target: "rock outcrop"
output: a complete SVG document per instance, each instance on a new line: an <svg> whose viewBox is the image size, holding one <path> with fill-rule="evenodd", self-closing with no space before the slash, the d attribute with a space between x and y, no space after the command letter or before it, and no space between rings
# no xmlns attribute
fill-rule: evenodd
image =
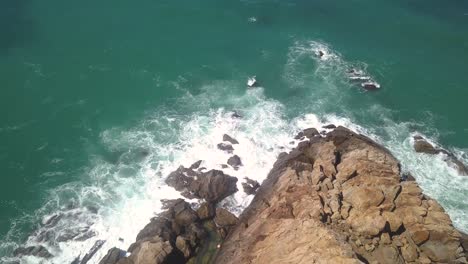
<svg viewBox="0 0 468 264"><path fill-rule="evenodd" d="M180 191L182 195L188 198L201 198L211 202L215 203L236 192L237 190L237 178L229 176L218 170L212 170L205 172L195 171L192 169L181 166L167 177L166 182L169 186L173 187L178 191Z"/></svg>
<svg viewBox="0 0 468 264"><path fill-rule="evenodd" d="M296 138L302 140L291 153L281 153L267 178L261 185L247 178L242 187L247 194L256 194L252 202L239 218L223 208L217 207L217 203L237 191L237 179L216 170L205 172L196 171L199 163L188 168L180 167L166 178L166 182L182 193L185 197L204 199L196 211L183 199L163 201L166 211L156 217L137 235L136 242L129 247L127 258L118 248L111 249L100 264L219 263L292 263L466 263L467 236L458 232L453 226L449 217L437 202L424 194L409 172L402 173L398 162L389 151L368 138L340 126L322 136L315 128L302 131Z"/></svg>
<svg viewBox="0 0 468 264"><path fill-rule="evenodd" d="M206 248L214 248L213 242L217 245L223 236L224 238L230 227L237 223L237 217L231 214L228 210L221 208L214 209L214 204L208 203L202 204L198 210L194 211L190 205L182 199L165 201L164 206L168 209L151 220L138 234L135 242L129 247L128 252L130 256L126 257L124 251L116 248L109 250L106 256L101 260L100 264L159 264L186 263L191 261L197 255L208 255Z"/></svg>
<svg viewBox="0 0 468 264"><path fill-rule="evenodd" d="M459 174L464 176L468 176L468 167L464 164L452 153L444 149L438 148L434 146L421 136L417 135L419 136L414 136L414 147L415 151L419 153L423 153L433 155L440 154L440 153L444 154L444 159L447 164L457 170Z"/></svg>
<svg viewBox="0 0 468 264"><path fill-rule="evenodd" d="M303 142L289 154L280 156L273 169L258 191L250 206L243 212L237 225L232 228L222 245L214 263L466 263L466 253L461 244L461 234L453 227L450 219L441 206L434 200L426 196L414 181L401 181L399 163L388 151L371 140L342 127L338 127L324 137L312 137L309 142Z"/></svg>

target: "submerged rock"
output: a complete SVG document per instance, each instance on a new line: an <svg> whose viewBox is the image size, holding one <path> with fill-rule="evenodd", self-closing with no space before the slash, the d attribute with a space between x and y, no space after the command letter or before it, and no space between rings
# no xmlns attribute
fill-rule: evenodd
<svg viewBox="0 0 468 264"><path fill-rule="evenodd" d="M42 245L38 245L36 246L24 247L20 247L14 250L13 255L17 257L26 256L33 256L41 258L50 258L54 256Z"/></svg>

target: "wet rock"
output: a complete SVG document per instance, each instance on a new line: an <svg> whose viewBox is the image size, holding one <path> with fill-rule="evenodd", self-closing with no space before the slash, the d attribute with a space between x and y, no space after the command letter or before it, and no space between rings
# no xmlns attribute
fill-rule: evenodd
<svg viewBox="0 0 468 264"><path fill-rule="evenodd" d="M33 256L41 258L50 258L54 256L42 245L38 245L36 246L24 247L20 247L14 250L13 255L17 257L26 256Z"/></svg>
<svg viewBox="0 0 468 264"><path fill-rule="evenodd" d="M245 193L249 195L252 195L256 193L256 191L260 186L260 184L256 181L250 179L246 177L245 180L246 181L242 183L242 187L243 187Z"/></svg>
<svg viewBox="0 0 468 264"><path fill-rule="evenodd" d="M456 169L459 175L466 176L468 175L468 167L459 160L453 154L449 153L448 155L447 153L447 157L445 160L448 164L450 166Z"/></svg>
<svg viewBox="0 0 468 264"><path fill-rule="evenodd" d="M56 225L63 217L63 214L57 214L53 215L46 220L44 221L44 225L48 227L52 227Z"/></svg>
<svg viewBox="0 0 468 264"><path fill-rule="evenodd" d="M118 248L114 247L114 248L109 249L107 253L101 260L99 263L100 264L115 264L121 259L125 257L126 252Z"/></svg>
<svg viewBox="0 0 468 264"><path fill-rule="evenodd" d="M326 125L321 128L330 129L334 129L337 127L333 124L328 124L330 125Z"/></svg>
<svg viewBox="0 0 468 264"><path fill-rule="evenodd" d="M235 111L231 114L232 119L233 118L242 118L242 116L238 113Z"/></svg>
<svg viewBox="0 0 468 264"><path fill-rule="evenodd" d="M227 210L223 208L216 208L216 213L215 222L218 226L223 227L228 227L237 224L238 220L238 218Z"/></svg>
<svg viewBox="0 0 468 264"><path fill-rule="evenodd" d="M234 149L231 144L221 143L220 142L217 146L217 148L224 151L228 153L232 153Z"/></svg>
<svg viewBox="0 0 468 264"><path fill-rule="evenodd" d="M207 172L197 172L181 167L179 169L171 173L166 180L166 183L170 186L181 192L185 197L192 198L202 198L210 202L217 202L234 193L237 191L236 182L237 182L237 178L229 176L218 170L211 170Z"/></svg>
<svg viewBox="0 0 468 264"><path fill-rule="evenodd" d="M97 240L93 246L83 258L80 264L86 264L96 253L104 244L107 241L103 240Z"/></svg>
<svg viewBox="0 0 468 264"><path fill-rule="evenodd" d="M227 164L234 168L236 171L241 165L242 167L242 162L239 156L235 155L231 157L230 157L227 162Z"/></svg>
<svg viewBox="0 0 468 264"><path fill-rule="evenodd" d="M226 134L224 134L223 137L223 141L225 141L229 142L234 145L235 144L239 144L239 142L237 140Z"/></svg>
<svg viewBox="0 0 468 264"><path fill-rule="evenodd" d="M201 204L201 205L197 210L198 217L202 220L210 219L214 217L215 215L215 209L213 204L205 202L206 203Z"/></svg>
<svg viewBox="0 0 468 264"><path fill-rule="evenodd" d="M298 133L298 135L293 138L297 140L302 139L305 137L309 139L312 139L313 137L320 136L320 134L317 129L313 128L309 128Z"/></svg>
<svg viewBox="0 0 468 264"><path fill-rule="evenodd" d="M200 160L192 164L189 168L189 169L194 170L198 168L199 168L200 164L201 166L202 160Z"/></svg>
<svg viewBox="0 0 468 264"><path fill-rule="evenodd" d="M414 144L414 148L416 152L421 153L431 154L432 155L440 153L440 150L436 149L433 145L424 139L415 139Z"/></svg>

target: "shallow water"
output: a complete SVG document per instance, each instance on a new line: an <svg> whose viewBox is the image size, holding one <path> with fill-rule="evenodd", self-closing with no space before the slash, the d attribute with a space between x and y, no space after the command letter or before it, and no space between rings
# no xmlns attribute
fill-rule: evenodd
<svg viewBox="0 0 468 264"><path fill-rule="evenodd" d="M468 232L468 180L446 165L442 157L417 154L412 149L412 136L420 133L453 152L468 164L468 134L465 101L468 96L466 65L468 58L468 5L463 1L383 1L357 0L348 2L323 0L305 1L168 1L83 1L71 3L55 0L46 3L36 0L12 1L0 1L0 73L1 90L0 105L0 161L3 177L0 193L0 257L9 261L13 249L19 245L45 245L54 256L50 263L66 263L86 253L98 239L108 240L90 263L96 263L111 246L127 247L134 239L137 233L161 207L160 198L175 198L179 195L164 184L164 178L180 165L188 166L201 158L208 169L220 169L230 156L215 148L226 132L239 141L234 153L241 157L244 165L240 170L225 169L226 174L263 180L279 153L292 148L291 139L301 129L330 123L346 125L381 142L402 162L403 169L411 171L427 194L437 199L451 216L456 227ZM368 92L349 82L346 71L353 67L361 69L383 85L379 91ZM227 200L237 214L249 203L251 198L240 192ZM256 74L261 88L246 90L246 79ZM321 60L315 54L317 50L327 51L326 59ZM24 263L38 263L41 259L25 258ZM231 118L233 110L239 112L243 118Z"/></svg>

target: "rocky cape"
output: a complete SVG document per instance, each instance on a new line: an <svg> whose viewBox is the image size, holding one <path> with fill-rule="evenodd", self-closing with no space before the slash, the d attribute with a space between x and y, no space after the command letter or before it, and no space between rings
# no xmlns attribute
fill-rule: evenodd
<svg viewBox="0 0 468 264"><path fill-rule="evenodd" d="M246 193L255 195L253 201L238 218L220 206L219 202L237 191L237 179L216 170L207 171L197 162L189 168L181 167L167 177L166 182L178 190L187 198L197 198L204 202L197 205L190 204L182 199L165 201L165 211L156 217L138 234L135 242L125 251L113 247L99 264L212 263L427 263L466 263L467 238L453 227L450 218L436 201L425 195L415 181L402 179L399 163L389 151L370 139L342 127L331 127L332 131L320 134L316 129L308 129L300 133L296 138L301 141L293 151L281 154L267 178L261 185L247 178L242 185ZM218 148L230 152L234 149L223 143ZM224 140L237 145L237 140L226 136ZM243 165L237 162L233 167Z"/></svg>

